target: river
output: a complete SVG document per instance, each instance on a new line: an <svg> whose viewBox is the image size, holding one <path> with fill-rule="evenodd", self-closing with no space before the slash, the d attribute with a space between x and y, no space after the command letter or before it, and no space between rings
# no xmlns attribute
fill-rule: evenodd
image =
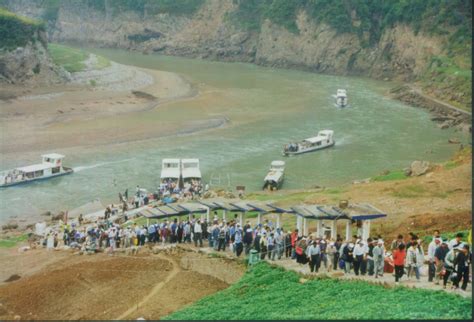
<svg viewBox="0 0 474 322"><path fill-rule="evenodd" d="M88 49L94 53L99 54L119 63L179 73L204 92L195 98L173 102L154 110L127 117L127 122L147 122L160 121L196 120L225 118L230 122L221 128L189 134L183 128L182 135L104 146L54 152L67 154L65 164L74 167L76 171L73 175L0 190L1 209L0 222L6 221L9 216L26 216L48 210L56 211L74 208L99 197L103 202L115 202L119 191L123 192L127 187L132 193L137 184L152 191L158 183L162 158L200 158L204 181L233 189L238 185L244 185L247 191L260 190L271 160L286 160L286 176L283 189L294 189L321 186L330 187L377 175L384 170L405 168L414 160L442 161L448 159L459 146L448 143L448 138L455 136L468 143L469 137L452 129L440 130L426 111L387 98L386 93L395 84L364 78L321 75L300 71L267 68L250 64L213 62L202 60L142 54L112 49ZM285 159L280 153L284 144L313 136L321 129L332 129L335 133L336 147ZM336 109L333 96L338 88L347 88L350 108ZM20 155L17 165L22 165Z"/></svg>

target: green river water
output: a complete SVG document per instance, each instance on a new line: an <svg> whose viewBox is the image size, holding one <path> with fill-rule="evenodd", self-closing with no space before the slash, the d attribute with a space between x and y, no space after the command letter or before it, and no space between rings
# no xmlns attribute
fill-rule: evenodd
<svg viewBox="0 0 474 322"><path fill-rule="evenodd" d="M99 197L104 203L116 202L118 192L128 188L132 194L137 183L152 192L159 180L162 158L199 158L204 181L224 186L244 185L247 191L260 190L271 160L286 160L284 189L310 188L316 185L330 187L373 176L387 169L401 169L418 159L436 162L447 160L459 146L448 144L448 138L455 136L468 143L469 137L451 129L441 130L430 119L430 114L424 110L408 106L386 97L386 93L394 84L365 78L329 76L299 71L267 68L244 63L224 63L135 53L109 49L89 49L119 63L179 73L199 87L211 88L216 94L209 102L216 117L225 117L230 121L229 126L201 132L106 146L58 151L67 155L65 165L74 167L76 171L73 175L0 190L0 221L5 221L10 216L27 216L47 210L54 211L72 209ZM281 155L283 144L313 136L321 129L332 129L335 133L336 147L287 159ZM141 116L131 117L130 122L141 122L143 118L198 119L210 118L202 109L194 109L199 98L178 101ZM339 87L347 89L350 108L341 109L335 108L333 95ZM25 160L20 155L13 166L32 164L30 160Z"/></svg>

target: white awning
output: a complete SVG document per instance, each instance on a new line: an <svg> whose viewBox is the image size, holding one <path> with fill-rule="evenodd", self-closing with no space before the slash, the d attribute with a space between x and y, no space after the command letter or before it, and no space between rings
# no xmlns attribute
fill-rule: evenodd
<svg viewBox="0 0 474 322"><path fill-rule="evenodd" d="M170 178L172 178L179 179L180 175L180 171L179 168L166 168L161 170L161 179Z"/></svg>
<svg viewBox="0 0 474 322"><path fill-rule="evenodd" d="M15 168L18 170L27 173L49 169L53 167L51 164L35 164L37 165L32 165L24 167L19 168Z"/></svg>
<svg viewBox="0 0 474 322"><path fill-rule="evenodd" d="M190 178L201 178L201 173L199 169L197 168L183 168L182 173L182 175L183 179Z"/></svg>
<svg viewBox="0 0 474 322"><path fill-rule="evenodd" d="M314 137L305 139L304 141L308 142L309 143L314 144L314 143L322 141L325 138L321 137L317 136L319 137Z"/></svg>
<svg viewBox="0 0 474 322"><path fill-rule="evenodd" d="M65 157L65 156L60 154L54 153L50 153L52 154L46 154L41 156L44 158L57 159L61 159Z"/></svg>

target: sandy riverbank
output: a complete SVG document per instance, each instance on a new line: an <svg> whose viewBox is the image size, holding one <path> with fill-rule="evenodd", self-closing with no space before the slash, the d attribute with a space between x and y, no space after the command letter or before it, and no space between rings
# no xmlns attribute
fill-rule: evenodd
<svg viewBox="0 0 474 322"><path fill-rule="evenodd" d="M178 74L123 65L112 62L110 67L99 70L88 69L72 75L72 82L66 85L43 88L22 88L10 86L3 89L1 93L16 97L8 100L0 100L0 125L2 129L0 144L3 160L14 160L20 154L28 154L81 146L113 144L166 136L186 134L221 126L226 123L226 119L207 118L174 122L147 122L147 113L170 103L198 96L199 91L191 82Z"/></svg>

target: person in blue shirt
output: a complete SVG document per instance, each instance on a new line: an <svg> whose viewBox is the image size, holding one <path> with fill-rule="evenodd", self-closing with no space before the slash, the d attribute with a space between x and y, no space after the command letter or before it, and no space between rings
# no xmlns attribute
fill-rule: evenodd
<svg viewBox="0 0 474 322"><path fill-rule="evenodd" d="M238 223L235 231L234 244L234 248L237 256L238 258L241 254L243 250L242 233L242 231L239 224Z"/></svg>

